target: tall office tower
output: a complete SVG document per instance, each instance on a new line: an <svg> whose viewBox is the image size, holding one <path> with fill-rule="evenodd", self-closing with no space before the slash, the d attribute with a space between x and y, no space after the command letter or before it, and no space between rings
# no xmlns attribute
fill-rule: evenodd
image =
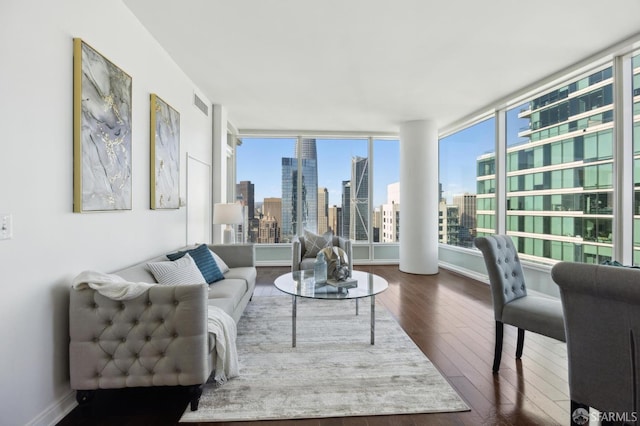
<svg viewBox="0 0 640 426"><path fill-rule="evenodd" d="M297 223L301 222L300 230L307 229L317 233L317 210L318 206L317 199L318 187L316 139L302 139L300 152L296 143L295 158L282 158L282 221L281 232L282 242L290 242L292 237L299 231ZM297 157L299 153L302 165L300 192L298 190L298 164ZM301 195L301 200L298 204L298 191ZM297 208L300 203L300 212Z"/></svg>
<svg viewBox="0 0 640 426"><path fill-rule="evenodd" d="M281 240L282 209L282 198L269 197L264 199L262 207L263 217L273 217L277 224L277 232L275 238L275 243L279 243Z"/></svg>
<svg viewBox="0 0 640 426"><path fill-rule="evenodd" d="M357 157L352 157L351 178L350 229L349 237L353 240L360 241L368 241L369 206L368 181L369 172L368 169L368 158Z"/></svg>
<svg viewBox="0 0 640 426"><path fill-rule="evenodd" d="M382 219L381 242L399 242L400 212L400 183L398 182L387 185L387 203L382 205Z"/></svg>
<svg viewBox="0 0 640 426"><path fill-rule="evenodd" d="M342 227L342 208L335 205L328 208L328 230L332 231L334 235L340 235L340 231Z"/></svg>
<svg viewBox="0 0 640 426"><path fill-rule="evenodd" d="M345 238L350 238L350 226L351 196L351 181L342 181L342 199L341 224L340 231L339 235Z"/></svg>
<svg viewBox="0 0 640 426"><path fill-rule="evenodd" d="M246 207L247 217L250 220L255 217L255 209L254 188L254 184L249 181L242 181L236 184L236 195L239 201Z"/></svg>
<svg viewBox="0 0 640 426"><path fill-rule="evenodd" d="M462 195L457 195L453 197L453 204L459 207L459 227L460 225L459 240L460 246L474 248L473 241L476 234L476 195L473 194L466 193Z"/></svg>
<svg viewBox="0 0 640 426"><path fill-rule="evenodd" d="M237 231L240 235L235 239L238 241L255 242L257 238L258 226L258 221L254 219L255 217L254 192L254 184L249 181L242 181L236 184L236 198L243 206L244 219L242 225L238 225ZM244 224L246 224L246 231L245 233Z"/></svg>
<svg viewBox="0 0 640 426"><path fill-rule="evenodd" d="M329 197L327 188L321 187L323 188L318 188L318 198L317 196L318 204L317 210L318 212L318 217L317 221L318 231L316 231L320 234L327 232L328 228L328 205Z"/></svg>
<svg viewBox="0 0 640 426"><path fill-rule="evenodd" d="M506 177L506 230L511 236L522 259L539 260L543 258L564 261L599 263L612 258L612 227L614 208L613 122L614 116L612 67L609 66L542 94L515 111L519 119L528 121L528 126L518 132L518 140L507 140ZM477 194L477 233L495 230L495 160L495 152L478 157Z"/></svg>

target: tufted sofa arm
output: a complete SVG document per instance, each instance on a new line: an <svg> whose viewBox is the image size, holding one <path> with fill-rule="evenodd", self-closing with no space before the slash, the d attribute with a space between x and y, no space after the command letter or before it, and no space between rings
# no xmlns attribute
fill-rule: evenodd
<svg viewBox="0 0 640 426"><path fill-rule="evenodd" d="M207 286L203 284L171 286L156 285L135 299L119 301L110 299L91 289L70 290L70 380L71 388L79 391L100 389L167 385L200 386L206 382L213 368L209 355L211 351L207 327ZM192 401L192 410L197 408L197 401Z"/></svg>

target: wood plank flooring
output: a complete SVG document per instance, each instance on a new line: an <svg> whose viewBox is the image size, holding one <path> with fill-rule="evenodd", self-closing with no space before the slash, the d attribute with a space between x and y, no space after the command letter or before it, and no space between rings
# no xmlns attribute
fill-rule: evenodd
<svg viewBox="0 0 640 426"><path fill-rule="evenodd" d="M516 329L505 325L502 365L498 375L492 375L491 368L493 359L494 323L489 286L443 269L437 275L425 276L401 273L396 265L355 267L377 274L389 281L389 289L376 297L376 302L389 310L401 326L458 392L471 408L470 412L276 421L223 423L216 425L329 426L509 425L514 426L568 424L570 403L568 394L566 344L531 332L526 334L522 361L515 361ZM63 419L58 425L175 425L188 403L188 395L181 388L153 388L98 392L91 407L83 411L78 407ZM279 294L273 283L276 277L291 269L283 267L259 267L255 296Z"/></svg>

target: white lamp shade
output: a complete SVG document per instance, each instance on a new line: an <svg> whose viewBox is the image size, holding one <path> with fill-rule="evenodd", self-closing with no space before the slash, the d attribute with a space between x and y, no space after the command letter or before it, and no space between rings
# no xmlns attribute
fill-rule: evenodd
<svg viewBox="0 0 640 426"><path fill-rule="evenodd" d="M213 224L239 224L243 223L242 205L237 203L217 203L214 205L213 216Z"/></svg>

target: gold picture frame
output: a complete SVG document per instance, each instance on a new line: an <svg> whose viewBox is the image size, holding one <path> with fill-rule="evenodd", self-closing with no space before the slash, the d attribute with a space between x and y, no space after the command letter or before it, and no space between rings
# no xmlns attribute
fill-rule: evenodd
<svg viewBox="0 0 640 426"><path fill-rule="evenodd" d="M151 209L179 209L180 203L180 113L155 94L151 94L150 99L150 197Z"/></svg>
<svg viewBox="0 0 640 426"><path fill-rule="evenodd" d="M132 130L132 78L81 39L73 38L73 212L131 210L132 202Z"/></svg>

